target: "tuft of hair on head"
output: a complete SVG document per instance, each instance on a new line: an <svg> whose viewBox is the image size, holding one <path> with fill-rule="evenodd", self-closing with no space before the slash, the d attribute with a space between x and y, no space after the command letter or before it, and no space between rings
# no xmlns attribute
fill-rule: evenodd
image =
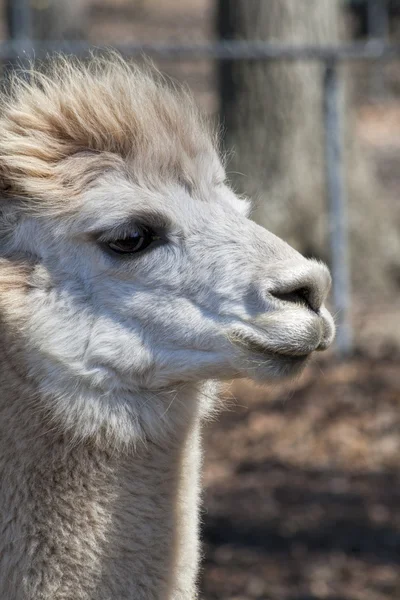
<svg viewBox="0 0 400 600"><path fill-rule="evenodd" d="M0 98L0 175L3 195L28 199L27 206L68 211L75 199L100 175L109 170L118 170L132 177L143 178L156 171L158 177L171 177L184 171L191 158L212 148L214 142L207 122L200 114L187 90L172 83L149 64L140 67L127 61L116 53L110 52L105 55L90 57L86 62L73 57L59 56L12 75Z"/></svg>

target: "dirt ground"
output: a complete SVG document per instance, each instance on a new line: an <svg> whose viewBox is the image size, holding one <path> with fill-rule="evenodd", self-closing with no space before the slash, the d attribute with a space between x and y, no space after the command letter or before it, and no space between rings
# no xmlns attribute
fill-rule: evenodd
<svg viewBox="0 0 400 600"><path fill-rule="evenodd" d="M205 557L202 582L205 600L384 600L400 598L400 353L389 347L387 353L373 358L363 355L341 364L331 358L312 363L299 382L279 386L271 390L255 388L244 382L237 383L227 393L228 409L221 414L219 420L207 427L203 527Z"/></svg>

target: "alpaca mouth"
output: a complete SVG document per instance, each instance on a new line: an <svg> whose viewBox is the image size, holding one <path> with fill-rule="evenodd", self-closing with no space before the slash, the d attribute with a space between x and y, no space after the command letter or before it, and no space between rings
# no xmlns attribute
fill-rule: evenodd
<svg viewBox="0 0 400 600"><path fill-rule="evenodd" d="M303 362L315 351L327 350L334 337L334 328L333 321L325 309L322 314L316 315L308 311L288 311L263 315L252 322L243 322L237 325L234 331L230 331L228 337L232 344L247 354L256 355L260 357L273 359L274 357L278 359L295 362Z"/></svg>
<svg viewBox="0 0 400 600"><path fill-rule="evenodd" d="M273 328L266 330L252 324L250 330L248 325L245 330L241 329L229 334L229 338L232 343L247 354L256 355L265 359L285 359L297 363L304 362L315 350L324 350L329 344L326 338L323 325L321 319L315 319L309 323L309 327L296 332L296 327L285 327Z"/></svg>
<svg viewBox="0 0 400 600"><path fill-rule="evenodd" d="M284 343L285 336L275 337L274 341L268 336L262 335L262 332L253 331L249 332L237 332L234 336L230 336L231 341L241 352L239 371L244 373L246 377L263 382L278 379L297 376L303 371L312 353L318 347L320 336L312 335L312 340L303 340L303 344L295 343Z"/></svg>
<svg viewBox="0 0 400 600"><path fill-rule="evenodd" d="M241 336L234 341L235 345L243 350L246 354L249 354L255 358L264 361L269 361L274 362L278 361L289 368L301 368L308 360L312 353L317 348L278 348L271 348L271 346L249 336Z"/></svg>
<svg viewBox="0 0 400 600"><path fill-rule="evenodd" d="M241 351L239 371L247 377L261 382L297 376L303 371L312 353L316 348L317 344L298 345L289 345L279 344L279 337L274 345L271 343L271 339L266 340L260 335L254 334L253 331L248 333L242 332L234 336L234 339L230 336L232 343Z"/></svg>

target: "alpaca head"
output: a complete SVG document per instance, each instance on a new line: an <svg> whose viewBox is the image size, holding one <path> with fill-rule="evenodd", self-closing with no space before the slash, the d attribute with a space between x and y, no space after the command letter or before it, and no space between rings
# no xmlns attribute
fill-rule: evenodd
<svg viewBox="0 0 400 600"><path fill-rule="evenodd" d="M45 392L67 419L92 419L98 424L131 413L139 421L159 393L204 380L247 376L260 381L297 373L313 351L326 348L333 338L333 322L324 306L331 280L325 265L304 258L284 242L248 219L248 203L230 191L212 135L185 92L172 89L157 76L151 76L115 58L82 64L59 60L44 74L32 73L31 80L16 80L4 100L0 126L0 166L4 188L0 206L0 254L9 265L23 264L25 281L18 300L9 305L8 312L18 314L22 334L26 339L26 359ZM151 394L145 408L130 407L132 393Z"/></svg>

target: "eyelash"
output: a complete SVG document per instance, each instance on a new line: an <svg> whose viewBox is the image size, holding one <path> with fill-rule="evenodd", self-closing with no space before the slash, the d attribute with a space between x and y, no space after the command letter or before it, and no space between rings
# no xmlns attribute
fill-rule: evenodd
<svg viewBox="0 0 400 600"><path fill-rule="evenodd" d="M112 239L102 240L101 245L107 249L107 251L120 256L129 256L143 252L156 242L163 241L161 236L151 228L146 226L137 226L127 235L121 235Z"/></svg>

